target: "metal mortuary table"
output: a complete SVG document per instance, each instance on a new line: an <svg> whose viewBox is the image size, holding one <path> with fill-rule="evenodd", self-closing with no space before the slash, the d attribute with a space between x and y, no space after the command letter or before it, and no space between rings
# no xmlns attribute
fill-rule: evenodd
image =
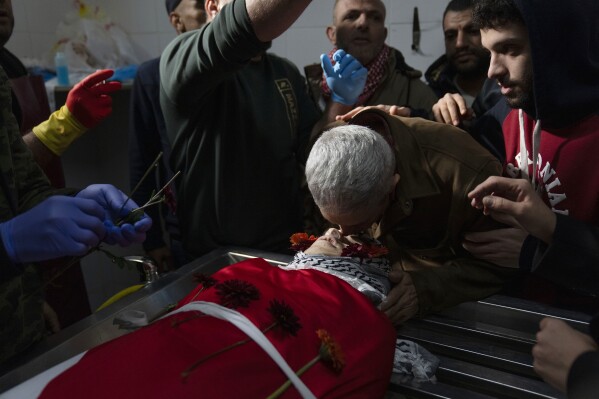
<svg viewBox="0 0 599 399"><path fill-rule="evenodd" d="M465 303L424 319L412 320L399 329L399 337L418 342L440 359L435 382L420 382L393 374L389 388L390 397L397 393L416 398L559 398L564 397L539 379L533 371L531 351L540 319L546 316L559 317L581 331L586 331L590 317L584 314L564 311L509 297L494 296L482 301ZM86 318L55 335L49 337L24 356L19 362L0 369L0 393L77 354L128 332L113 324L115 316L125 310L144 311L150 320L161 316L170 305L183 298L196 284L191 277L196 272L210 274L228 265L253 257L262 257L272 264L285 264L291 260L291 256L238 248L222 248L214 251L161 278L110 306Z"/></svg>

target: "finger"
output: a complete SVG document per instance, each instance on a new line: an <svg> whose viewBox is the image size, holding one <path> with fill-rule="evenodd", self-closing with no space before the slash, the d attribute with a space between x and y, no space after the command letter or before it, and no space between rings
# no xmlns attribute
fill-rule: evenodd
<svg viewBox="0 0 599 399"><path fill-rule="evenodd" d="M468 115L469 109L466 103L464 98L461 95L457 94L452 94L451 97L454 103L459 111L460 116L464 116Z"/></svg>
<svg viewBox="0 0 599 399"><path fill-rule="evenodd" d="M434 104L432 109L434 118L436 122L444 123L443 117L438 103Z"/></svg>
<svg viewBox="0 0 599 399"><path fill-rule="evenodd" d="M475 187L472 191L468 193L468 198L474 198L476 197L481 198L485 196L489 195L495 192L500 192L508 190L513 186L516 179L507 178L498 176L491 176Z"/></svg>
<svg viewBox="0 0 599 399"><path fill-rule="evenodd" d="M332 57L335 62L339 62L346 57L347 53L342 49L338 49L333 55L333 57Z"/></svg>
<svg viewBox="0 0 599 399"><path fill-rule="evenodd" d="M450 124L452 123L451 116L447 107L447 102L446 100L442 98L443 99L439 100L435 106L437 109L437 122L446 123L446 124Z"/></svg>
<svg viewBox="0 0 599 399"><path fill-rule="evenodd" d="M122 86L121 82L115 81L112 81L103 83L101 82L88 89L93 94L98 96L102 95L106 95L121 90Z"/></svg>
<svg viewBox="0 0 599 399"><path fill-rule="evenodd" d="M341 78L348 78L352 76L355 72L362 68L361 64L357 60L350 56L346 56L342 61L340 65L341 65L339 69Z"/></svg>
<svg viewBox="0 0 599 399"><path fill-rule="evenodd" d="M320 58L321 58L321 65L326 77L329 77L334 76L334 70L331 61L327 55L326 54L322 54Z"/></svg>
<svg viewBox="0 0 599 399"><path fill-rule="evenodd" d="M146 215L144 215L144 217L133 224L136 232L147 232L151 227L153 223L152 219Z"/></svg>
<svg viewBox="0 0 599 399"><path fill-rule="evenodd" d="M340 120L347 121L352 118L358 113L364 109L366 107L359 106L361 107L357 107L347 113L343 115L338 115L336 116L336 120Z"/></svg>
<svg viewBox="0 0 599 399"><path fill-rule="evenodd" d="M355 71L354 72L351 76L351 78L353 82L357 82L363 80L365 80L368 74L368 70L364 67L361 67Z"/></svg>
<svg viewBox="0 0 599 399"><path fill-rule="evenodd" d="M121 245L126 246L130 245L132 243L137 243L143 241L145 238L145 234L137 232L133 225L129 224L125 224L121 226L121 231L122 235L125 240Z"/></svg>
<svg viewBox="0 0 599 399"><path fill-rule="evenodd" d="M389 292L387 296L383 302L381 304L381 310L385 312L392 308L396 303L398 303L401 297L402 291L401 287L397 286L394 286Z"/></svg>
<svg viewBox="0 0 599 399"><path fill-rule="evenodd" d="M514 216L519 214L518 203L509 200L505 198L494 195L489 195L482 198L482 203L486 209L487 212L491 212L493 213L497 212L506 214Z"/></svg>
<svg viewBox="0 0 599 399"><path fill-rule="evenodd" d="M110 69L106 69L102 70L99 70L89 75L78 84L87 88L90 88L98 83L103 81L111 77L114 73L114 71Z"/></svg>
<svg viewBox="0 0 599 399"><path fill-rule="evenodd" d="M447 110L450 116L451 123L455 126L457 126L461 123L462 117L461 108L460 110L459 104L456 103L454 98L453 97L449 97L449 99L447 103Z"/></svg>

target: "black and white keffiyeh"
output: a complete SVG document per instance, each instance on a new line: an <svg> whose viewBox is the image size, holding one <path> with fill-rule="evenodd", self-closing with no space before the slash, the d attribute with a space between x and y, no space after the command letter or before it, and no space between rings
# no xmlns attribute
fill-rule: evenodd
<svg viewBox="0 0 599 399"><path fill-rule="evenodd" d="M364 294L372 300L375 305L379 305L385 298L390 289L390 283L388 279L388 274L391 269L388 259L383 257L373 258L343 257L337 257L317 255L308 255L301 251L296 253L293 261L286 266L281 267L290 270L313 269L321 271L335 276L345 281Z"/></svg>

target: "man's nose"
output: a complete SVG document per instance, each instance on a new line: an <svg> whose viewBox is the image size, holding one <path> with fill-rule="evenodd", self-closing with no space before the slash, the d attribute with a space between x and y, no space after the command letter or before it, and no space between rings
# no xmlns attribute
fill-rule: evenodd
<svg viewBox="0 0 599 399"><path fill-rule="evenodd" d="M487 74L489 79L496 79L501 76L505 74L505 69L503 65L499 56L492 54L491 55L490 62L488 72Z"/></svg>
<svg viewBox="0 0 599 399"><path fill-rule="evenodd" d="M466 39L466 35L465 34L462 30L458 30L457 36L456 39L456 48L462 48L467 47Z"/></svg>
<svg viewBox="0 0 599 399"><path fill-rule="evenodd" d="M363 29L368 28L369 24L369 22L366 14L364 13L362 13L356 20L356 24L358 28Z"/></svg>

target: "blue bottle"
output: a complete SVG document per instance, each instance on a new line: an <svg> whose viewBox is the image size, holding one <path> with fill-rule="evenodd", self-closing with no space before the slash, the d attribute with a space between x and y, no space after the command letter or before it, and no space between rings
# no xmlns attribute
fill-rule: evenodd
<svg viewBox="0 0 599 399"><path fill-rule="evenodd" d="M65 54L62 52L57 52L54 59L57 77L57 82L59 86L70 86L69 78L68 63Z"/></svg>

